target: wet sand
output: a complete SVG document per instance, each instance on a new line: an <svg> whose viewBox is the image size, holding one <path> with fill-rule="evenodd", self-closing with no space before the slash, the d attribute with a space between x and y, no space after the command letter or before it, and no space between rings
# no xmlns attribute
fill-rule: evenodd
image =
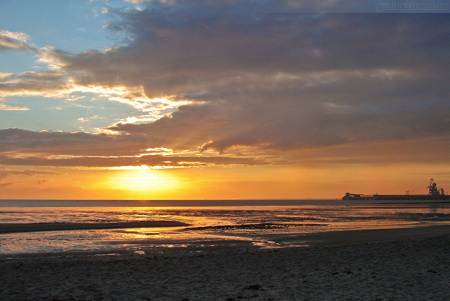
<svg viewBox="0 0 450 301"><path fill-rule="evenodd" d="M318 234L317 244L313 247L264 250L253 248L239 248L227 247L207 249L202 253L179 248L160 253L157 249L144 255L92 256L58 256L4 259L0 259L0 300L446 300L450 294L448 283L450 276L450 226L405 229L401 230L352 231Z"/></svg>
<svg viewBox="0 0 450 301"><path fill-rule="evenodd" d="M158 227L171 227L188 226L185 223L173 221L135 221L133 222L126 222L104 223L16 223L0 224L0 234L27 232L56 231L78 230L99 229L108 229L131 228Z"/></svg>

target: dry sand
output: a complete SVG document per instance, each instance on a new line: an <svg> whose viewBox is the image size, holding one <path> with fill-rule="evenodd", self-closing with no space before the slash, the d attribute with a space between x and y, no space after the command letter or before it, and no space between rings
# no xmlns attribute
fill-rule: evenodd
<svg viewBox="0 0 450 301"><path fill-rule="evenodd" d="M330 237L342 235L348 238L341 241L344 245L337 246L338 238L326 245L322 239L321 244L311 248L291 248L271 250L232 248L208 249L200 254L191 250L181 249L168 250L161 255L155 250L146 255L38 257L6 259L0 259L0 300L449 300L450 261L448 256L450 247L449 226L425 230L407 230L407 235L394 235L402 232L383 231L390 234L388 238L381 232L371 232L373 242L354 240L364 232L354 232L326 234Z"/></svg>

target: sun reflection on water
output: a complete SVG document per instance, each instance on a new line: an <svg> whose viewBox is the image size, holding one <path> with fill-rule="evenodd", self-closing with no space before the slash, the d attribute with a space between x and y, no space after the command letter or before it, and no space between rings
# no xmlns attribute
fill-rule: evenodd
<svg viewBox="0 0 450 301"><path fill-rule="evenodd" d="M114 252L114 250L143 251L155 248L186 248L199 250L203 248L213 247L238 246L272 248L284 247L302 243L301 234L343 230L392 228L450 224L450 204L444 204L440 207L423 205L411 206L368 205L364 206L309 206L287 207L136 207L70 207L0 208L0 224L15 223L109 223L140 221L176 221L188 224L188 226L84 230L33 232L6 234L0 234L0 254L82 251ZM286 242L280 243L284 238L288 238Z"/></svg>

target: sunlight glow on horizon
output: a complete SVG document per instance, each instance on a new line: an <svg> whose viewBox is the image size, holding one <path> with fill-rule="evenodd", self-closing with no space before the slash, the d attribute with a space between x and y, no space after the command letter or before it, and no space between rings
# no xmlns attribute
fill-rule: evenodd
<svg viewBox="0 0 450 301"><path fill-rule="evenodd" d="M163 173L147 168L139 168L141 169L120 171L117 175L107 178L105 183L99 185L104 185L106 189L122 190L138 198L144 198L151 196L158 198L162 198L172 191L182 190L185 185L177 178L167 173Z"/></svg>

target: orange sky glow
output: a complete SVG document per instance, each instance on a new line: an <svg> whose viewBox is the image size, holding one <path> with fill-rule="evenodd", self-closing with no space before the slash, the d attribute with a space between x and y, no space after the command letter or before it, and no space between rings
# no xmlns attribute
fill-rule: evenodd
<svg viewBox="0 0 450 301"><path fill-rule="evenodd" d="M448 186L449 180L448 175L449 165L441 164L440 160L445 160L445 154L438 151L443 144L436 144L436 152L430 162L414 162L415 156L401 160L403 143L399 144L389 160L386 153L379 157L380 148L388 147L391 151L395 145L391 143L386 144L377 144L369 146L350 146L352 152L360 152L359 156L351 153L348 149L310 150L297 155L300 163L265 166L257 166L156 168L146 166L107 168L83 168L47 167L41 168L17 167L8 169L9 175L3 179L2 199L129 199L133 200L210 199L333 199L340 198L346 191L371 194L376 193L395 194L408 192L412 194L425 194L429 177L435 177L443 187ZM431 141L414 141L415 150ZM367 157L371 157L372 162L367 162ZM419 151L419 155L427 155ZM350 155L351 163L346 155ZM0 172L6 172L3 167ZM411 147L409 142L406 147Z"/></svg>

